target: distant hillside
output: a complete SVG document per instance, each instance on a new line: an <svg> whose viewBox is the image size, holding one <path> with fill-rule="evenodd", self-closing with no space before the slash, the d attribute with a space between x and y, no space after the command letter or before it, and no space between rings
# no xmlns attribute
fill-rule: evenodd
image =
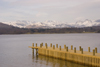
<svg viewBox="0 0 100 67"><path fill-rule="evenodd" d="M40 29L42 28L38 29L34 29L20 28L9 25L5 25L7 24L0 23L0 34L26 34L31 33L29 34L40 33L85 33L89 32L89 33L93 32L96 33L100 33L100 26L87 27L79 28L74 27L70 28L52 28L48 29L50 28L46 29Z"/></svg>
<svg viewBox="0 0 100 67"><path fill-rule="evenodd" d="M29 32L29 30L16 27L9 25L5 25L7 24L0 23L0 34L23 34Z"/></svg>
<svg viewBox="0 0 100 67"><path fill-rule="evenodd" d="M1 29L6 28L14 28L14 26L9 26L11 25L4 24L0 22L0 29L3 28Z"/></svg>

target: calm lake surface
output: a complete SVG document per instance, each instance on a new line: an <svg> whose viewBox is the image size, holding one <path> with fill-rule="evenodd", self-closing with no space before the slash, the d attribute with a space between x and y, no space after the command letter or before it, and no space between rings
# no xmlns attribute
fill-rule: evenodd
<svg viewBox="0 0 100 67"><path fill-rule="evenodd" d="M63 60L53 58L39 55L40 56L32 55L32 49L31 49L27 47L32 45L32 43L37 43L38 45L39 46L41 42L49 44L48 45L49 47L51 42L54 45L58 44L59 45L63 48L64 44L66 44L69 48L70 50L70 47L72 44L74 48L75 46L77 50L79 50L79 46L82 46L84 51L87 51L89 46L91 48L91 52L96 46L98 49L99 54L100 52L100 34L98 33L83 33L79 34L29 34L13 35L0 35L0 67L89 67L87 66L83 66L85 65L78 64L71 62Z"/></svg>

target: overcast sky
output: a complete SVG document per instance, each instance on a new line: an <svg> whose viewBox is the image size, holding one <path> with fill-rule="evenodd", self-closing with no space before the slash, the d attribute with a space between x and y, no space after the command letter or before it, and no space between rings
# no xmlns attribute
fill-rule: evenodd
<svg viewBox="0 0 100 67"><path fill-rule="evenodd" d="M1 22L8 21L24 20L33 21L39 21L52 20L65 22L69 22L69 23L78 21L79 20L83 20L87 19L94 20L100 19L100 0L0 0L0 20Z"/></svg>

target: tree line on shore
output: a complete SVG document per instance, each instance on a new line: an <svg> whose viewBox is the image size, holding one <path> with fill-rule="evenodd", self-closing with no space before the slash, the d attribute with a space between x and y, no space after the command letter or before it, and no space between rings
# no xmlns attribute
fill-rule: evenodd
<svg viewBox="0 0 100 67"><path fill-rule="evenodd" d="M8 25L0 23L0 34L30 34L43 33L100 33L100 26L87 27L79 28L74 27L70 28L52 28L48 29L50 28L46 29L40 29L42 28L38 29L32 29L24 28L20 28Z"/></svg>

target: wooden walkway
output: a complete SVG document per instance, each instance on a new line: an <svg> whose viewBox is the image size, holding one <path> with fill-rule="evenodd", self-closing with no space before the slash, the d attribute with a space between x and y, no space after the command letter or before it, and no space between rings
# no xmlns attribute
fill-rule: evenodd
<svg viewBox="0 0 100 67"><path fill-rule="evenodd" d="M60 48L62 47L60 45L58 49L58 44L56 44L56 48L54 44L53 47L51 43L49 48L47 45L47 44L46 42L44 47L42 42L39 47L38 45L37 47L37 42L35 47L33 42L32 46L30 46L28 47L33 49L32 51L34 52L34 48L35 50L36 48L36 53L43 55L50 56L56 58L58 58L71 61L79 63L93 66L100 67L100 53L97 53L97 48L93 49L93 52L90 52L90 47L88 47L88 51L83 51L83 47L82 49L80 45L79 47L79 51L78 49L77 51L75 46L73 50L73 46L71 44L71 49L67 49L69 48L65 45L64 44L64 48Z"/></svg>

